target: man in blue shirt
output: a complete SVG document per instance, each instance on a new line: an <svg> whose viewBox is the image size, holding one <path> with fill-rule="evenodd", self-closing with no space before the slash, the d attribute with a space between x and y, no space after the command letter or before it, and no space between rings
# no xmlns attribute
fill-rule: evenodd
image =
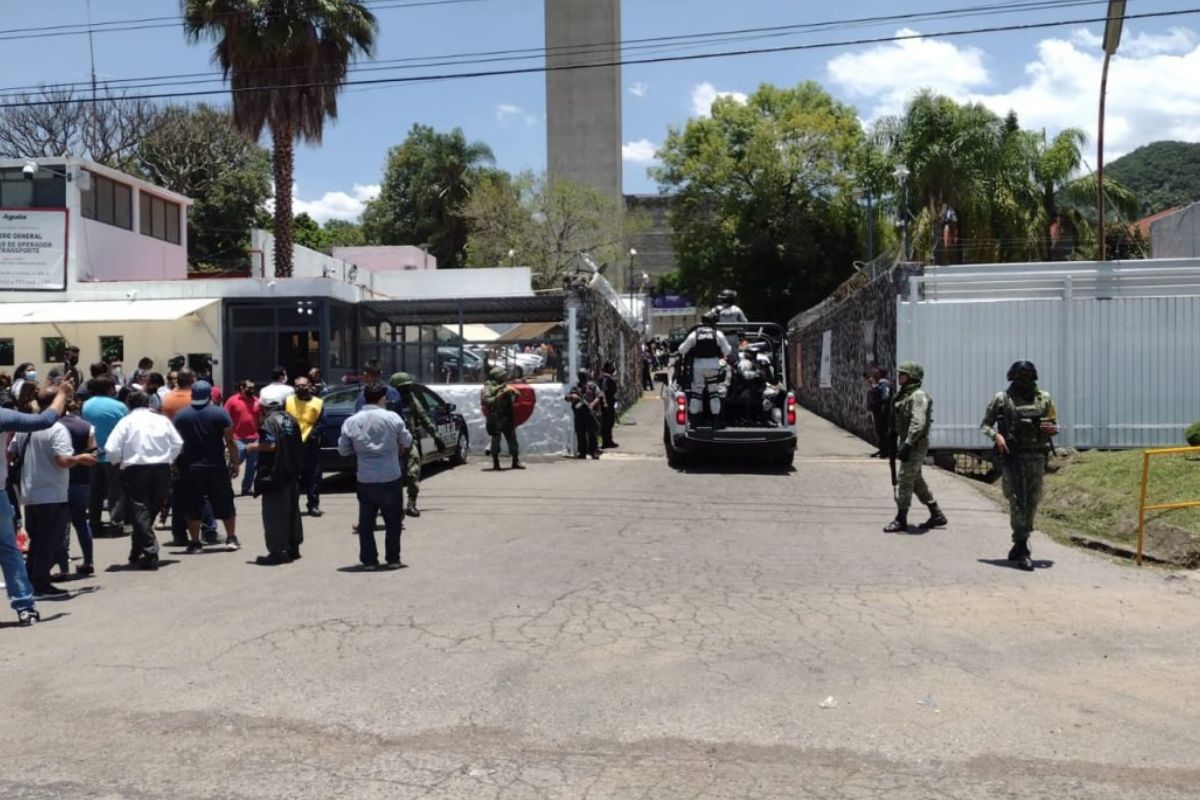
<svg viewBox="0 0 1200 800"><path fill-rule="evenodd" d="M338 443L338 453L343 456L355 455L357 466L357 495L359 503L358 533L360 540L360 561L365 569L372 570L379 566L378 551L374 536L376 514L382 513L385 524L385 559L388 570L401 568L400 545L404 514L401 457L412 444L412 437L399 414L386 408L387 387L375 381L363 389L364 407L343 423Z"/></svg>
<svg viewBox="0 0 1200 800"><path fill-rule="evenodd" d="M16 543L14 524L14 510L5 492L0 491L0 564L11 606L17 612L19 625L23 627L31 625L40 620L34 601L34 592L26 570L25 560ZM31 432L48 429L56 423L73 393L73 385L67 380L58 385L57 395L49 407L38 414L28 414L0 408L0 433L15 432ZM0 456L0 482L6 482L8 473L8 459Z"/></svg>
<svg viewBox="0 0 1200 800"><path fill-rule="evenodd" d="M365 387L375 384L381 384L382 374L380 363L375 359L370 359L363 364L362 371L363 389L359 394L355 404L355 412L361 411L368 402L365 395ZM402 405L402 400L399 390L387 383L385 387L386 393L386 410L391 411L403 416Z"/></svg>
<svg viewBox="0 0 1200 800"><path fill-rule="evenodd" d="M212 386L206 381L197 381L192 384L190 406L179 411L173 422L183 441L183 448L178 460L180 476L175 489L180 494L178 506L186 517L188 537L187 554L201 552L203 548L200 540L202 508L206 497L211 501L214 515L222 520L226 533L226 549L237 550L240 546L236 533L236 513L231 479L237 477L239 469L232 419L223 408L212 403Z"/></svg>
<svg viewBox="0 0 1200 800"><path fill-rule="evenodd" d="M109 462L102 448L98 454L98 463L90 468L89 483L89 505L88 512L89 526L94 536L100 536L104 530L102 526L102 512L106 502L109 510L110 525L119 532L124 523L124 500L122 492L119 469ZM84 404L81 413L82 418L94 427L95 440L99 443L106 442L116 424L129 412L126 405L116 399L115 381L109 376L99 376L88 382L89 397Z"/></svg>

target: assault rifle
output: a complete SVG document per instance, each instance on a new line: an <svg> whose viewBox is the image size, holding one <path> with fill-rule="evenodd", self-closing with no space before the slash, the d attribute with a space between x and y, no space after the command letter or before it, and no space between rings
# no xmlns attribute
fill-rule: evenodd
<svg viewBox="0 0 1200 800"><path fill-rule="evenodd" d="M893 490L894 500L898 501L897 450L898 452L898 435L894 430L889 432L883 444L886 449L888 454L891 483Z"/></svg>

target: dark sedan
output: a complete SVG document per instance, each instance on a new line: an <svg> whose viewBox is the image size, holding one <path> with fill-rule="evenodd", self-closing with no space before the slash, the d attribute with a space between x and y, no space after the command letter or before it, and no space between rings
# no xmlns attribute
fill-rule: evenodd
<svg viewBox="0 0 1200 800"><path fill-rule="evenodd" d="M419 439L414 431L414 439L422 455L422 465L447 459L453 464L462 464L467 461L469 450L468 430L465 420L452 403L448 403L426 386L417 383L411 391L419 395L430 418L447 447L446 453L439 453L431 435L421 430ZM321 433L322 439L322 472L354 471L355 467L355 456L342 457L338 452L337 445L341 427L345 420L355 412L355 404L362 386L352 385L334 389L324 396L324 409ZM405 408L404 415L412 430L411 413Z"/></svg>

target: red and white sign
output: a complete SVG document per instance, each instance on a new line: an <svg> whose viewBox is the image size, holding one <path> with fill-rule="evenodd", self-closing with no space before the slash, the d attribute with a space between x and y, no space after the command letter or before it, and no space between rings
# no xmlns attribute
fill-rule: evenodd
<svg viewBox="0 0 1200 800"><path fill-rule="evenodd" d="M0 290L30 291L66 289L67 214L66 209L0 209Z"/></svg>

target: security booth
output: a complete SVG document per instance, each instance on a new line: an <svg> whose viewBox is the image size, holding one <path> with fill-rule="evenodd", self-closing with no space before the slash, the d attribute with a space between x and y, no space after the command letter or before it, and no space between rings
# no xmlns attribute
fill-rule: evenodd
<svg viewBox="0 0 1200 800"><path fill-rule="evenodd" d="M262 385L269 382L272 368L283 366L290 376L305 375L312 367L319 367L327 385L341 384L346 376L356 374L354 351L355 305L328 297L281 297L277 298L229 299L224 301L225 376L228 380L251 379Z"/></svg>
<svg viewBox="0 0 1200 800"><path fill-rule="evenodd" d="M565 294L557 292L533 296L364 301L358 305L358 334L356 366L368 359L378 359L385 374L401 370L410 373L417 382L428 384L477 384L485 382L487 371L494 366L504 366L510 375L531 383L563 383L566 378L568 336L565 323Z"/></svg>

